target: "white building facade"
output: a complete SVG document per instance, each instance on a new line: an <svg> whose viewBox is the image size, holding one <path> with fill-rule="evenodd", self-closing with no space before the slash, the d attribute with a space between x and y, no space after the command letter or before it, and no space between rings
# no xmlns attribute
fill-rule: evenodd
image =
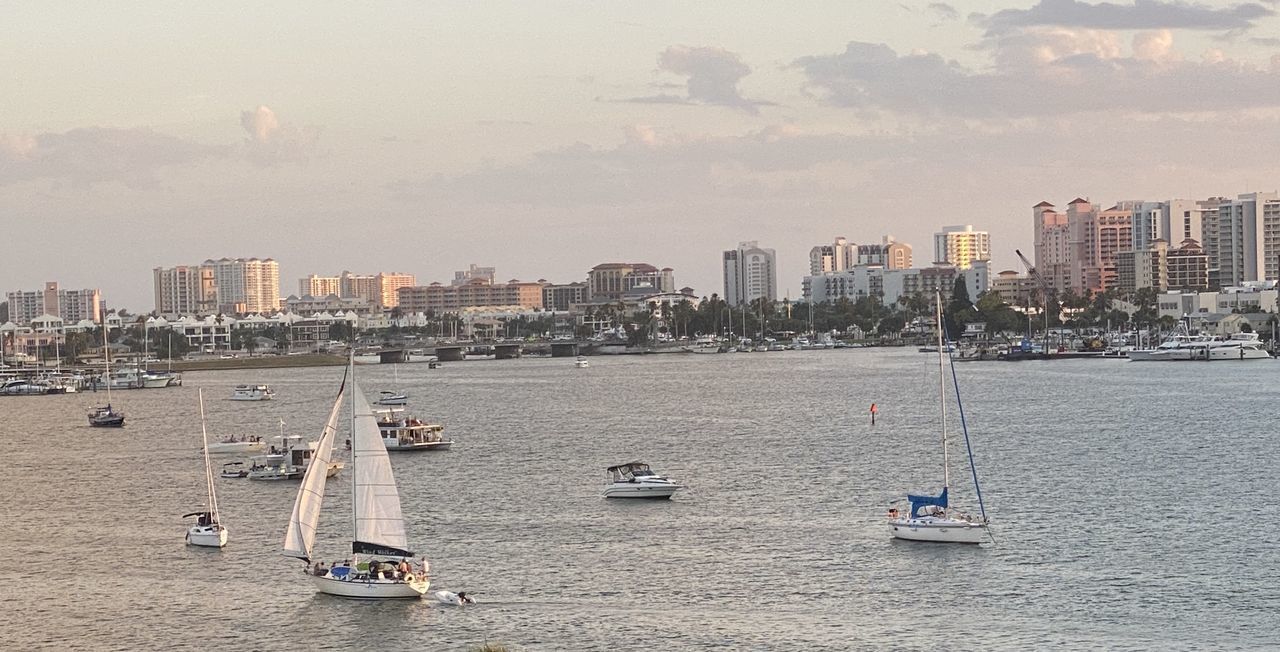
<svg viewBox="0 0 1280 652"><path fill-rule="evenodd" d="M775 301L777 297L777 282L776 257L774 249L760 248L757 241L741 242L736 250L723 251L724 299L732 306L742 305L759 298Z"/></svg>
<svg viewBox="0 0 1280 652"><path fill-rule="evenodd" d="M934 263L948 263L960 269L968 269L975 260L990 260L990 240L989 233L985 231L975 231L972 225L944 226L940 232L934 234Z"/></svg>

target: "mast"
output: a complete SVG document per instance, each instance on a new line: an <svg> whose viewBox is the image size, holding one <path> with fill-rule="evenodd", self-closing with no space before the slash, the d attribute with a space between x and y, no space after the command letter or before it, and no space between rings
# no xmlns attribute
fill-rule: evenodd
<svg viewBox="0 0 1280 652"><path fill-rule="evenodd" d="M941 290L936 290L936 313L938 329L938 355L940 407L942 431L942 445L944 465L944 492L949 488L949 466L948 443L945 385L944 348L944 327L942 307Z"/></svg>
<svg viewBox="0 0 1280 652"><path fill-rule="evenodd" d="M202 434L202 439L204 451L204 459L206 470L206 482L210 508L212 516L212 522L215 524L220 524L219 514L208 449L205 413L203 403L203 390L201 387L198 391L198 397L201 420Z"/></svg>
<svg viewBox="0 0 1280 652"><path fill-rule="evenodd" d="M354 347L350 347L349 352L349 374L352 381L350 434L352 443L351 450L351 459L352 469L351 476L352 533L353 541L358 540L357 493L357 484L356 480L358 476L357 455L358 444L356 440L356 399L355 395L359 390L355 382L354 371Z"/></svg>
<svg viewBox="0 0 1280 652"><path fill-rule="evenodd" d="M104 369L105 367L104 378L106 383L107 399L108 406L111 406L111 387L112 383L110 373L110 353L108 339L108 334L107 317L104 310L102 318L104 362Z"/></svg>

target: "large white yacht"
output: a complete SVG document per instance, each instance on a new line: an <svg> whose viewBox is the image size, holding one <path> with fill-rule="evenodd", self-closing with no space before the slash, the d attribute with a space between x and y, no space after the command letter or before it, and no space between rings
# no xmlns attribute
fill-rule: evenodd
<svg viewBox="0 0 1280 652"><path fill-rule="evenodd" d="M1269 352L1265 349L1257 333L1237 333L1224 340L1217 340L1194 350L1193 359L1208 360L1236 360L1267 359L1271 357Z"/></svg>
<svg viewBox="0 0 1280 652"><path fill-rule="evenodd" d="M1129 361L1166 361L1191 360L1195 351L1214 341L1210 336L1195 336L1184 334L1179 334L1167 338L1159 345L1153 349L1136 349L1128 352Z"/></svg>
<svg viewBox="0 0 1280 652"><path fill-rule="evenodd" d="M454 443L452 439L443 438L443 425L427 423L416 417L404 415L404 408L388 408L386 409L373 409L377 419L377 425L385 448L389 451L416 450L433 450L446 449Z"/></svg>
<svg viewBox="0 0 1280 652"><path fill-rule="evenodd" d="M605 498L647 498L666 499L683 487L668 478L654 473L647 464L639 461L626 463L606 468L606 486L604 494Z"/></svg>

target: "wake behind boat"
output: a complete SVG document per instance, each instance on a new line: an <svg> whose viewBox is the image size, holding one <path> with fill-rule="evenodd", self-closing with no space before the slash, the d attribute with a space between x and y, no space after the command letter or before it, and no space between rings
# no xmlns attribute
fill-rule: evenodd
<svg viewBox="0 0 1280 652"><path fill-rule="evenodd" d="M958 410L964 432L970 467L981 512L981 520L974 519L965 514L949 514L949 462L946 408L946 383L944 357L951 358L943 341L943 319L941 293L936 294L936 315L938 327L938 360L943 462L943 484L941 492L937 496L908 494L909 511L904 515L896 508L891 508L888 514L892 537L899 539L947 543L980 544L987 535L987 520L972 455L953 361L951 365L952 384L955 388Z"/></svg>
<svg viewBox="0 0 1280 652"><path fill-rule="evenodd" d="M428 565L424 557L420 567L413 568L398 492L388 454L378 427L377 418L354 378L354 361L352 357L347 372L351 381L352 520L354 527L351 558L328 569L318 563L305 572L317 591L335 596L373 599L420 598L429 590ZM330 463L339 414L346 389L345 378L315 450L313 462L307 470L296 499L283 544L283 554L311 563L325 485L325 474L319 470Z"/></svg>

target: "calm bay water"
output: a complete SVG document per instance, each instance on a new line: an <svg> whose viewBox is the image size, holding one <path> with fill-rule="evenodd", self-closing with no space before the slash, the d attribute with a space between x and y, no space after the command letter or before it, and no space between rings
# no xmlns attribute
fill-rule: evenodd
<svg viewBox="0 0 1280 652"><path fill-rule="evenodd" d="M89 429L83 414L104 395L0 398L0 443L7 461L0 504L0 544L17 580L0 593L5 649L260 649L463 650L489 640L524 650L600 650L651 645L661 649L1259 649L1280 645L1271 622L1280 607L1276 585L1275 410L1280 362L1140 364L1117 361L966 363L958 369L996 545L961 547L891 541L882 515L892 499L940 485L935 357L908 350L847 350L704 356L596 357L585 370L562 358L400 366L398 388L411 394L413 412L443 423L457 443L452 451L392 454L413 545L432 560L433 588L474 592L482 604L461 610L429 601L372 603L319 596L278 548L298 484L216 480L230 543L222 552L187 548L181 515L204 504L196 387L204 387L210 434L275 434L281 417L289 433L317 435L341 377L341 368L187 373L183 388L114 393L130 420L123 431ZM606 501L600 497L605 465L639 458L689 486L671 502ZM324 560L342 559L351 539L347 472L330 481L317 549ZM977 511L961 445L954 448L952 475L957 501ZM266 382L278 390L274 403L227 401L233 384ZM357 372L367 395L394 387L389 366L360 366ZM872 401L881 407L876 427L866 417Z"/></svg>

